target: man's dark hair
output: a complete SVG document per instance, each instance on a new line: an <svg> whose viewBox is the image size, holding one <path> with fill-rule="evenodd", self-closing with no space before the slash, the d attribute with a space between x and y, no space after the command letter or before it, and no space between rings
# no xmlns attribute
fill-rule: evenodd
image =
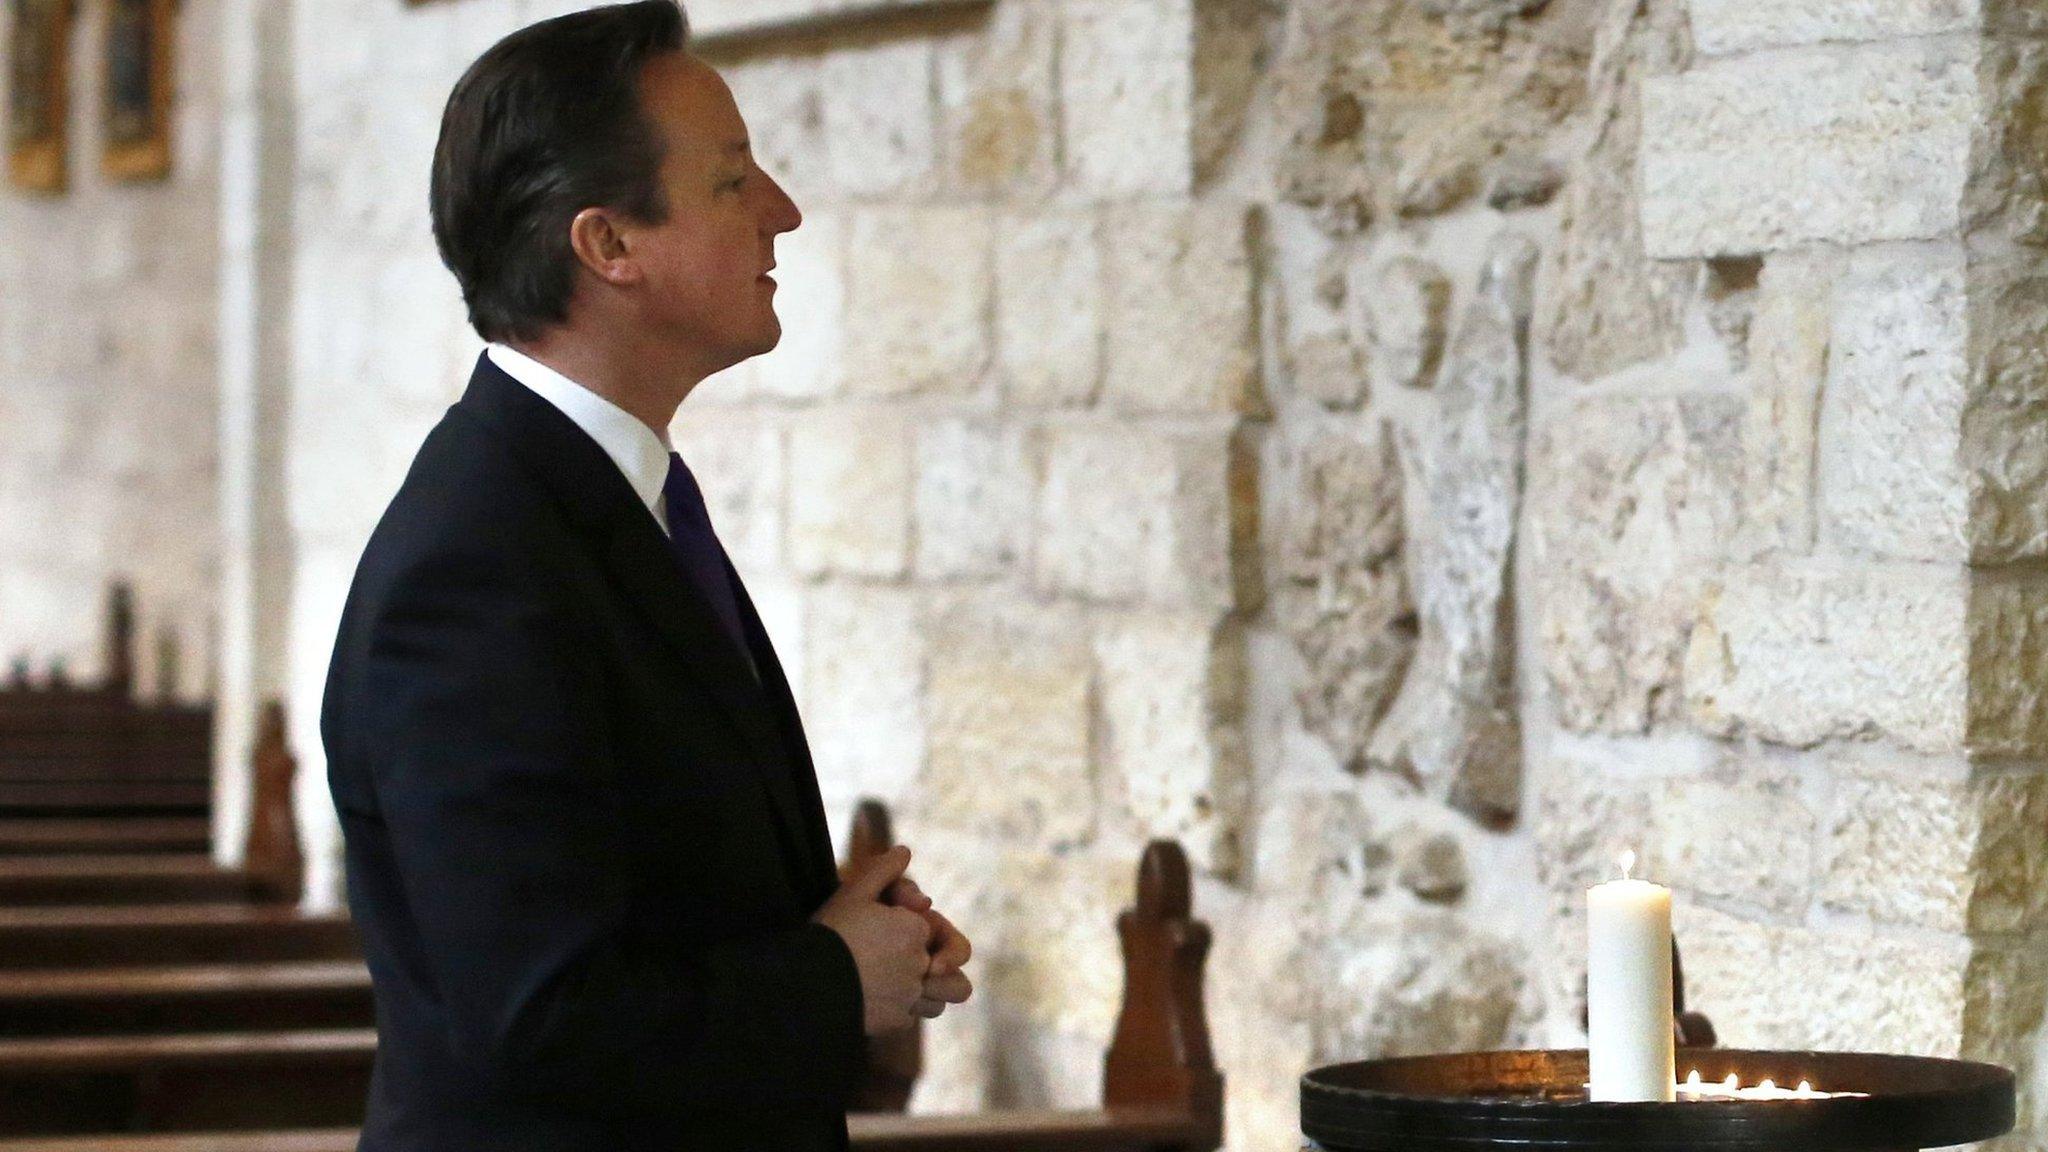
<svg viewBox="0 0 2048 1152"><path fill-rule="evenodd" d="M637 81L648 58L687 48L689 24L677 0L640 0L562 15L519 30L487 50L456 83L444 111L431 174L430 205L433 233L443 262L458 279L473 327L486 341L530 340L567 317L577 264L569 239L569 223L585 208L604 206L643 223L660 224L668 217L658 173L665 148L640 106Z"/></svg>

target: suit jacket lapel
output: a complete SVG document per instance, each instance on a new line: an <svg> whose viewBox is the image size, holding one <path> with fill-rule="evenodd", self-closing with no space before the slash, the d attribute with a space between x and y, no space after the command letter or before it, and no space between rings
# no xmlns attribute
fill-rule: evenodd
<svg viewBox="0 0 2048 1152"><path fill-rule="evenodd" d="M777 835L799 876L814 876L803 803L788 775L793 754L778 733L769 700L710 605L684 575L644 504L605 452L568 417L481 356L461 405L499 430L540 481L554 495L573 524L593 539L613 580L667 642L683 656L689 672L739 732L757 762L757 776L778 819Z"/></svg>

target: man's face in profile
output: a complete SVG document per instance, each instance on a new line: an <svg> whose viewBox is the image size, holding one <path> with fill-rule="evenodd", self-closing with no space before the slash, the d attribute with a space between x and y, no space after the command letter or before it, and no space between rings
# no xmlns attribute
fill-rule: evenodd
<svg viewBox="0 0 2048 1152"><path fill-rule="evenodd" d="M754 163L746 127L727 85L711 67L684 51L650 59L639 78L642 111L666 149L659 176L670 214L661 225L632 224L629 233L648 280L640 321L664 340L722 368L773 349L782 329L772 306L776 284L766 273L775 265L774 238L799 226L802 216L782 188Z"/></svg>

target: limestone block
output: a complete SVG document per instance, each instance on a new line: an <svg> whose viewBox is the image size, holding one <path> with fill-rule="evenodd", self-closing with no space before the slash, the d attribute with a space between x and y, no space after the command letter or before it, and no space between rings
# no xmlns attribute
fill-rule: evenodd
<svg viewBox="0 0 2048 1152"><path fill-rule="evenodd" d="M1284 582L1277 605L1280 620L1308 667L1296 696L1305 728L1327 742L1350 772L1363 772L1372 734L1394 697L1414 653L1417 622L1403 563L1402 477L1383 434L1364 442L1335 432L1321 434L1302 449L1284 537Z"/></svg>
<svg viewBox="0 0 2048 1152"><path fill-rule="evenodd" d="M1553 286L1539 297L1538 341L1559 370L1588 382L1631 365L1665 356L1684 345L1683 317L1693 294L1694 269L1652 261L1645 251L1637 174L1643 134L1642 87L1646 79L1682 67L1689 53L1682 8L1676 0L1610 0L1603 17L1592 65L1591 135L1583 150L1572 158L1561 207L1560 234L1546 282Z"/></svg>
<svg viewBox="0 0 2048 1152"><path fill-rule="evenodd" d="M1091 198L1143 195L1186 195L1195 183L1195 0L1070 0L1062 6L1060 90L1064 134L1066 183Z"/></svg>
<svg viewBox="0 0 2048 1152"><path fill-rule="evenodd" d="M1258 374L1252 237L1259 221L1256 210L1222 200L1199 202L1148 202L1111 207L1104 222L1105 320L1104 400L1126 412L1244 412L1257 407Z"/></svg>
<svg viewBox="0 0 2048 1152"><path fill-rule="evenodd" d="M1592 30L1587 5L1408 3L1401 0L1317 0L1288 6L1274 74L1274 110L1282 135L1275 172L1283 198L1313 208L1318 224L1337 234L1353 233L1377 217L1434 215L1455 209L1479 194L1493 162L1505 154L1528 155L1583 98Z"/></svg>
<svg viewBox="0 0 2048 1152"><path fill-rule="evenodd" d="M2034 274L2033 261L2023 260L2015 265L1976 265L1970 275L1970 386L1961 421L1961 457L1967 469L1971 559L1978 564L2038 557L2048 553L2048 475L2048 280Z"/></svg>
<svg viewBox="0 0 2048 1152"><path fill-rule="evenodd" d="M1364 404L1368 390L1366 362L1359 350L1344 333L1325 333L1304 337L1289 350L1289 366L1295 387L1299 393L1332 410L1355 410Z"/></svg>
<svg viewBox="0 0 2048 1152"><path fill-rule="evenodd" d="M1349 297L1358 301L1365 314L1361 326L1371 333L1374 376L1413 389L1433 386L1447 337L1452 292L1449 278L1434 264L1410 256L1390 260L1366 284L1354 285Z"/></svg>
<svg viewBox="0 0 2048 1152"><path fill-rule="evenodd" d="M1710 567L1737 522L1735 499L1739 485L1741 400L1732 396L1700 395L1651 399L1616 397L1582 401L1560 413L1539 438L1532 471L1532 561L1542 658L1560 725L1582 731L1642 732L1675 714L1684 654Z"/></svg>
<svg viewBox="0 0 2048 1152"><path fill-rule="evenodd" d="M1515 686L1513 617L1509 569L1521 503L1526 431L1526 342L1538 249L1526 238L1510 233L1497 238L1446 359L1435 441L1419 465L1429 517L1415 537L1414 569L1421 628L1421 643L1401 690L1368 749L1368 764L1420 782L1426 792L1483 821L1504 824L1518 812L1521 792L1521 735Z"/></svg>
<svg viewBox="0 0 2048 1152"><path fill-rule="evenodd" d="M1977 575L1969 592L1968 619L1969 666L1968 747L1982 756L2039 757L2048 749L2048 704L2039 670L2048 663L2048 589L2036 575L2020 572Z"/></svg>
<svg viewBox="0 0 2048 1152"><path fill-rule="evenodd" d="M916 595L903 589L829 583L813 587L806 598L802 620L805 694L803 715L822 789L840 797L873 796L900 808L922 772L926 741L924 700L926 647Z"/></svg>
<svg viewBox="0 0 2048 1152"><path fill-rule="evenodd" d="M1817 818L1802 796L1797 775L1763 765L1730 764L1719 766L1709 777L1676 779L1652 792L1653 826L1649 836L1658 846L1658 879L1690 895L1745 903L1793 919L1802 918L1814 892Z"/></svg>
<svg viewBox="0 0 2048 1152"><path fill-rule="evenodd" d="M1272 7L1261 0L1069 0L1061 5L1059 84L1064 144L1064 184L1090 199L1186 195L1217 176L1240 136L1257 77Z"/></svg>
<svg viewBox="0 0 2048 1152"><path fill-rule="evenodd" d="M1179 840L1195 867L1210 874L1236 875L1249 808L1250 770L1243 730L1246 673L1242 634L1207 617L1135 614L1103 619L1095 636L1109 790L1148 839L1161 837Z"/></svg>
<svg viewBox="0 0 2048 1152"><path fill-rule="evenodd" d="M1774 550L1801 554L1812 549L1815 533L1818 411L1830 359L1834 284L1840 273L1840 262L1826 253L1788 252L1773 254L1761 270L1756 311L1750 327L1747 378L1749 400L1742 432L1743 522L1738 531L1737 554L1752 558Z"/></svg>
<svg viewBox="0 0 2048 1152"><path fill-rule="evenodd" d="M1328 957L1312 1065L1360 1057L1416 1055L1444 1051L1498 1050L1506 1039L1525 978L1516 946L1489 935L1448 909L1421 909L1395 914L1367 906L1338 930Z"/></svg>
<svg viewBox="0 0 2048 1152"><path fill-rule="evenodd" d="M936 49L937 115L947 186L969 195L1045 193L1058 182L1057 145L1058 115L1054 51L1057 28L1056 11L1045 1L999 4L977 35L941 42Z"/></svg>
<svg viewBox="0 0 2048 1152"><path fill-rule="evenodd" d="M1046 430L1044 477L1034 522L1033 583L1040 591L1116 603L1143 603L1164 608L1224 610L1256 601L1255 558L1257 479L1251 452L1228 427L1166 431L1097 423L1054 426Z"/></svg>
<svg viewBox="0 0 2048 1152"><path fill-rule="evenodd" d="M736 567L748 573L781 567L786 459L784 435L777 421L749 417L738 411L711 409L702 414L685 414L671 428L671 440L704 491L713 526Z"/></svg>
<svg viewBox="0 0 2048 1152"><path fill-rule="evenodd" d="M923 424L916 432L915 483L915 571L923 578L980 577L1001 575L1021 563L1030 539L1035 473L1024 429L969 419L949 419Z"/></svg>
<svg viewBox="0 0 2048 1152"><path fill-rule="evenodd" d="M1742 255L1810 242L1855 243L1940 237L1963 224L1963 191L1972 169L1974 131L1980 112L1975 45L1946 38L1833 49L1803 49L1713 62L1678 76L1653 78L1644 85L1643 228L1648 252L1659 257Z"/></svg>
<svg viewBox="0 0 2048 1152"><path fill-rule="evenodd" d="M789 445L788 545L791 564L803 575L835 574L889 577L904 575L909 558L912 475L911 437L902 416L890 412L842 408L811 413L791 426Z"/></svg>
<svg viewBox="0 0 2048 1152"><path fill-rule="evenodd" d="M1683 900L1674 907L1674 928L1684 949L1689 1001L1713 1018L1723 1044L1730 1047L1870 1051L1951 1057L2013 1052L2040 1024L2044 980L2039 958L2001 952L1989 943L1973 949L1968 939L1851 930L1833 931L1755 923Z"/></svg>
<svg viewBox="0 0 2048 1152"><path fill-rule="evenodd" d="M1019 404L1050 407L1084 405L1093 401L1100 385L1102 357L1102 274L1096 215L1092 210L1053 210L1005 215L997 223L996 258L996 339L1008 400Z"/></svg>
<svg viewBox="0 0 2048 1152"><path fill-rule="evenodd" d="M1462 896L1468 884L1469 876L1463 849L1456 835L1445 831L1433 831L1409 825L1397 831L1392 837L1391 851L1400 884L1421 899L1438 903L1452 903Z"/></svg>
<svg viewBox="0 0 2048 1152"><path fill-rule="evenodd" d="M845 391L859 396L895 396L911 394L969 395L978 390L990 356L989 321L993 288L992 221L988 211L973 206L860 210L853 218L850 234L843 345Z"/></svg>
<svg viewBox="0 0 2048 1152"><path fill-rule="evenodd" d="M937 182L937 131L933 101L934 61L932 42L924 37L847 43L824 56L821 66L819 104L833 190L843 195L882 197L917 192Z"/></svg>
<svg viewBox="0 0 2048 1152"><path fill-rule="evenodd" d="M927 622L928 659L926 775L917 788L916 810L938 824L1018 844L1047 847L1083 843L1096 825L1092 711L1095 688L1089 640L1079 619L1060 608L970 599L936 606Z"/></svg>
<svg viewBox="0 0 2048 1152"><path fill-rule="evenodd" d="M809 217L821 200L835 192L830 143L826 130L823 106L821 58L811 56L760 54L718 63L718 70L729 86L746 124L757 164L785 188Z"/></svg>
<svg viewBox="0 0 2048 1152"><path fill-rule="evenodd" d="M1957 933L2021 933L2048 922L2048 852L2039 831L2048 824L2048 781L2038 775L1995 775L1973 780L1903 780L1872 774L1840 776L1827 832L1820 894L1830 908L1867 914L1878 920Z"/></svg>
<svg viewBox="0 0 2048 1152"><path fill-rule="evenodd" d="M1807 747L1832 738L1877 735L1926 752L1961 748L1966 736L1969 651L1967 576L1953 569L1868 567L1843 570L1785 562L1729 568L1704 602L1686 659L1685 692L1695 723L1721 736L1746 731L1775 742Z"/></svg>
<svg viewBox="0 0 2048 1152"><path fill-rule="evenodd" d="M1967 272L1961 250L1946 247L1897 255L1887 251L1858 253L1836 291L1827 387L1819 427L1821 512L1826 533L1846 546L1884 556L1917 559L1957 559L1965 554L1969 506L1959 442L1969 377Z"/></svg>
<svg viewBox="0 0 2048 1152"><path fill-rule="evenodd" d="M1699 51L1711 55L1726 55L1770 47L1879 40L1971 31L1979 26L1981 0L1905 0L1882 3L1845 3L1840 0L1687 0Z"/></svg>

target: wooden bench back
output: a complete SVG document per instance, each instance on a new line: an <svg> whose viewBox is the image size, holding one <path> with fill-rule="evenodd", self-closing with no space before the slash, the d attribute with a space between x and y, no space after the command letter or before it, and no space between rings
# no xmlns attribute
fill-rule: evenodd
<svg viewBox="0 0 2048 1152"><path fill-rule="evenodd" d="M110 591L105 628L105 677L95 685L74 685L60 665L51 667L43 684L31 683L26 662L17 662L7 682L0 686L0 814L19 817L85 814L204 814L211 806L212 705L187 705L168 698L146 703L135 700L133 593L122 583Z"/></svg>

